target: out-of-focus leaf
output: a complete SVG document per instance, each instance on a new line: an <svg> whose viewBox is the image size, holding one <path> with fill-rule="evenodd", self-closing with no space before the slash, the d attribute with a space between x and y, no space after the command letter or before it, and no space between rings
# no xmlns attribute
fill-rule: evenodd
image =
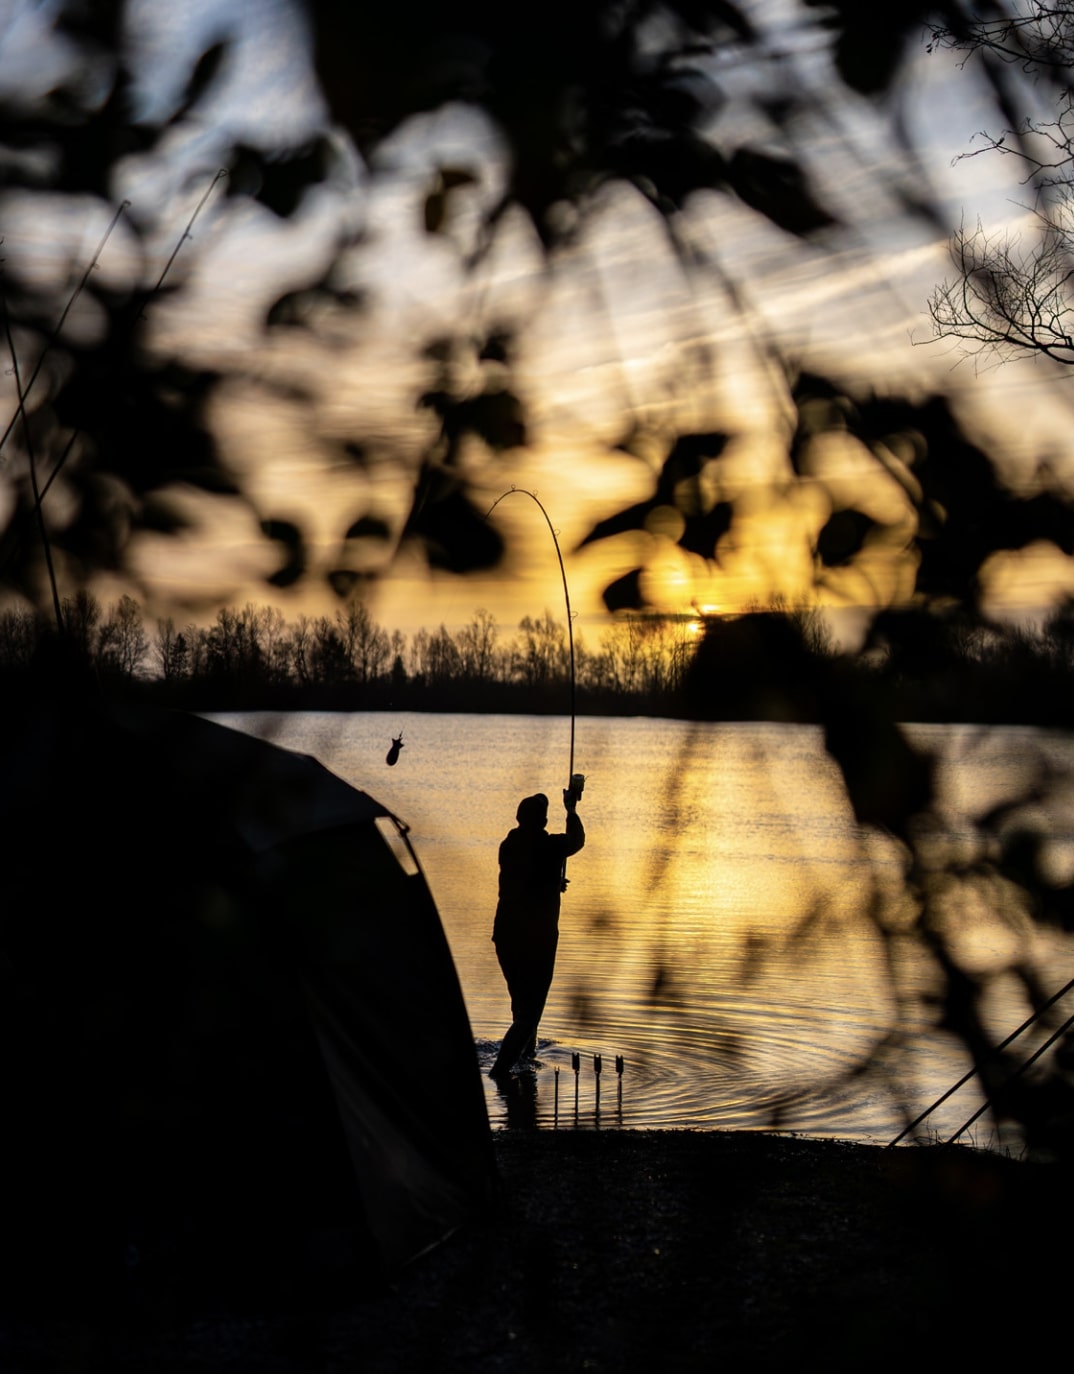
<svg viewBox="0 0 1074 1374"><path fill-rule="evenodd" d="M879 826L905 838L911 818L930 804L933 796L933 760L913 748L874 698L851 701L830 700L824 722L826 748L839 766L858 823Z"/></svg>
<svg viewBox="0 0 1074 1374"><path fill-rule="evenodd" d="M513 342L513 337L509 331L493 331L485 340L479 351L479 360L496 362L507 365L510 359Z"/></svg>
<svg viewBox="0 0 1074 1374"><path fill-rule="evenodd" d="M605 606L611 612L623 610L641 610L645 603L640 590L641 569L635 569L615 580L605 588L602 595Z"/></svg>
<svg viewBox="0 0 1074 1374"><path fill-rule="evenodd" d="M117 474L137 493L151 492L171 481L183 480L214 491L236 493L236 488L221 464L213 441L202 422L202 410L217 379L215 374L170 367L141 371L123 351L122 337L116 339L107 347L82 359L58 397L56 412L62 424L83 434L88 445L103 457L106 470Z"/></svg>
<svg viewBox="0 0 1074 1374"><path fill-rule="evenodd" d="M209 47L199 58L187 83L180 107L172 117L170 122L177 123L194 109L209 91L220 72L231 45L226 42L218 42Z"/></svg>
<svg viewBox="0 0 1074 1374"><path fill-rule="evenodd" d="M447 197L442 189L437 189L426 197L424 205L424 227L427 233L435 234L441 231L446 220L447 208Z"/></svg>
<svg viewBox="0 0 1074 1374"><path fill-rule="evenodd" d="M900 65L906 44L910 37L919 33L922 25L930 15L935 15L937 7L922 0L893 0L881 6L866 0L806 0L807 6L825 11L827 24L838 32L835 49L837 66L841 76L851 89L869 95L876 95L888 89Z"/></svg>
<svg viewBox="0 0 1074 1374"><path fill-rule="evenodd" d="M249 195L281 218L287 218L294 214L308 189L326 180L335 152L325 138L317 137L299 148L277 156L266 155L262 150L241 144L236 146L228 184L228 195Z"/></svg>
<svg viewBox="0 0 1074 1374"><path fill-rule="evenodd" d="M526 441L526 426L523 405L516 395L505 389L491 389L469 398L458 400L443 390L426 393L419 403L436 411L442 421L444 435L448 443L450 461L462 436L468 432L476 435L497 452L525 445Z"/></svg>
<svg viewBox="0 0 1074 1374"><path fill-rule="evenodd" d="M345 537L349 539L368 538L383 540L390 538L390 530L385 521L373 516L363 515L360 519L353 523L348 529Z"/></svg>
<svg viewBox="0 0 1074 1374"><path fill-rule="evenodd" d="M728 166L721 153L705 140L689 131L646 130L625 138L610 150L610 164L613 172L631 180L648 194L650 200L659 207L664 202L678 207L698 188L716 188L726 183Z"/></svg>
<svg viewBox="0 0 1074 1374"><path fill-rule="evenodd" d="M503 541L497 531L469 501L462 490L440 473L428 472L421 483L418 496L404 531L404 539L420 539L430 566L456 573L467 573L494 566L503 555Z"/></svg>
<svg viewBox="0 0 1074 1374"><path fill-rule="evenodd" d="M635 504L595 524L582 540L579 548L620 534L644 529L646 517L658 502L651 500Z"/></svg>
<svg viewBox="0 0 1074 1374"><path fill-rule="evenodd" d="M780 227L800 237L834 226L836 220L815 198L801 166L792 160L753 149L741 148L733 156L727 170L727 180L743 201Z"/></svg>
<svg viewBox="0 0 1074 1374"><path fill-rule="evenodd" d="M488 392L475 399L469 425L493 450L504 451L524 445L528 440L522 403L513 393L504 390Z"/></svg>
<svg viewBox="0 0 1074 1374"><path fill-rule="evenodd" d="M842 509L833 513L823 527L817 539L817 554L826 567L837 567L847 565L863 548L871 531L877 528L876 522L862 512L854 509Z"/></svg>
<svg viewBox="0 0 1074 1374"><path fill-rule="evenodd" d="M523 205L549 248L573 231L549 212L557 203L581 206L592 189L612 175L632 179L662 209L681 204L691 190L720 184L723 166L719 152L698 135L698 124L719 98L718 87L696 59L721 42L753 42L756 36L747 17L736 6L700 0L628 9L606 0L581 5L554 0L533 12L474 0L447 8L431 0L419 0L397 12L371 11L343 0L309 0L317 41L317 68L335 118L351 131L361 151L369 153L407 115L457 100L485 107L510 147L510 180L505 201ZM656 53L643 39L646 18L660 10L663 49ZM444 215L443 188L435 188L425 211L430 230L441 227Z"/></svg>
<svg viewBox="0 0 1074 1374"><path fill-rule="evenodd" d="M676 442L667 457L656 480L653 496L648 500L634 505L596 524L580 542L581 547L621 533L644 528L648 517L658 506L673 506L683 514L686 524L681 542L684 548L710 556L716 540L729 526L730 510L709 507L697 480L707 462L720 455L727 442L727 436L719 432L683 435Z"/></svg>
<svg viewBox="0 0 1074 1374"><path fill-rule="evenodd" d="M361 588L368 586L374 579L374 574L354 569L340 569L331 571L327 576L327 580L335 595L341 600L347 600L362 594Z"/></svg>
<svg viewBox="0 0 1074 1374"><path fill-rule="evenodd" d="M719 502L706 514L687 516L683 533L678 542L683 549L710 560L714 558L718 542L731 528L733 516L733 508L729 503Z"/></svg>
<svg viewBox="0 0 1074 1374"><path fill-rule="evenodd" d="M178 511L169 501L151 495L142 502L140 524L143 529L164 534L175 534L190 527L190 520Z"/></svg>
<svg viewBox="0 0 1074 1374"><path fill-rule="evenodd" d="M800 476L806 442L820 429L845 429L873 451L917 508L919 563L916 586L925 596L974 604L977 594L977 578L983 562L998 549L1020 549L1038 540L1049 540L1066 552L1074 552L1074 504L1055 493L1045 492L1024 498L1006 487L989 457L966 438L946 399L934 397L921 404L884 397L848 397L823 378L802 374L793 390L799 411L798 430L790 454ZM853 549L855 532L864 539L870 531L864 515L841 510L822 534L819 551L828 567L848 539ZM890 463L891 445L910 450L898 463Z"/></svg>
<svg viewBox="0 0 1074 1374"><path fill-rule="evenodd" d="M443 168L438 171L433 185L426 197L424 207L424 223L426 231L430 233L437 233L442 230L447 218L452 192L461 187L475 184L477 180L473 173L461 168Z"/></svg>
<svg viewBox="0 0 1074 1374"><path fill-rule="evenodd" d="M266 579L269 584L282 588L294 585L305 574L307 563L304 542L300 529L291 522L275 519L271 519L262 522L261 528L266 537L281 544L287 556L286 562Z"/></svg>
<svg viewBox="0 0 1074 1374"><path fill-rule="evenodd" d="M754 39L755 31L747 15L738 7L722 0L668 0L666 7L669 11L680 16L688 25L700 33L710 33L723 27L739 38L748 41Z"/></svg>

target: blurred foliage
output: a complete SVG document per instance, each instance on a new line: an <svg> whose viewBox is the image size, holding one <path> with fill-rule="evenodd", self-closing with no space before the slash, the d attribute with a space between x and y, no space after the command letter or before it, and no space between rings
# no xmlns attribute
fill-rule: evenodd
<svg viewBox="0 0 1074 1374"><path fill-rule="evenodd" d="M410 114L456 100L476 103L488 111L511 147L511 173L502 201L491 209L495 220L511 203L524 206L548 246L560 237L550 210L559 203L582 203L599 183L620 176L644 187L656 204L671 208L697 187L750 181L748 167L731 174L730 160L700 134L700 125L720 95L693 64L713 48L747 52L757 36L746 12L723 0L647 0L625 5L598 0L580 4L556 0L533 11L521 11L486 0L468 0L447 9L433 0L416 0L386 13L338 0L310 0L317 33L317 70L335 117L350 131L362 153L368 154ZM779 195L774 168L752 169L758 193L783 202L789 215L796 194Z"/></svg>
<svg viewBox="0 0 1074 1374"><path fill-rule="evenodd" d="M735 197L793 236L820 235L835 222L801 152L801 121L813 97L793 81L760 111L770 134L746 141L715 131L725 97L722 69L780 60L747 9L722 0L558 1L531 15L480 0L446 8L429 0L373 10L341 0L308 0L316 70L331 117L348 132L375 183L378 152L408 118L455 101L482 108L508 147L508 174L499 194L484 203L478 257L509 208L524 208L549 254L576 237L602 185L628 182L672 224L687 197L704 188ZM5 270L4 294L23 373L45 361L32 398L32 434L9 434L3 456L14 501L0 579L36 600L43 590L38 546L27 534L34 505L25 445L65 500L45 502L51 537L76 577L122 566L127 541L140 529L181 531L185 518L178 506L155 498L173 482L242 497L244 487L215 441L206 415L224 379L176 358L161 360L145 348L145 315L153 287L149 249L167 231L138 206L124 224L143 238L144 265L123 283L88 277L96 327L50 335L64 300L58 289ZM54 69L38 84L9 75L0 104L0 136L6 192L29 192L68 201L87 195L114 206L119 172L133 156L167 158L215 117L223 80L239 57L227 10L201 28L203 51L178 53L184 79L147 104L144 88L146 9L124 0L88 7L69 0L38 19L58 55ZM513 382L509 336L478 344L479 358L501 370L480 392L435 380L426 399L442 429L413 473L414 503L397 543L419 544L435 565L460 572L489 565L503 553L497 535L482 532L458 451L470 437L501 456L528 442L524 404ZM338 173L341 154L328 126L258 142L241 127L221 153L229 197L251 200L284 220ZM882 22L853 6L827 7L812 21L833 45L848 88L878 96L897 78L899 55L921 19L918 5L886 6ZM361 313L363 300L328 277L285 292L269 313L269 328L300 324L320 300ZM453 198L473 187L477 172L454 158L441 164L425 199L424 228L432 238L444 232ZM733 512L706 510L692 495L681 546L709 558ZM268 580L288 586L307 573L301 531L291 530L284 564ZM181 256L162 292L182 292L185 273ZM670 445L673 466L694 441L685 436ZM281 536L280 516L268 511L268 538ZM359 446L347 453L360 470L368 461ZM618 529L644 511L623 514Z"/></svg>
<svg viewBox="0 0 1074 1374"><path fill-rule="evenodd" d="M733 196L790 234L819 239L834 224L801 139L813 94L794 80L764 104L765 139L717 132L726 97L723 70L772 60L771 42L749 11L721 0L555 3L530 16L481 0L447 8L427 0L378 11L336 0L308 0L315 68L331 117L349 133L374 184L379 152L411 117L458 101L482 108L508 149L506 179L481 205L477 261L508 210L523 208L551 256L576 239L603 185L628 182L661 213L676 251L686 253L674 225L687 197L703 189ZM4 272L5 305L23 379L35 368L28 431L12 420L2 454L11 504L3 540L0 580L38 602L44 589L29 457L55 492L44 505L51 537L72 580L122 568L130 538L140 530L181 533L187 520L180 506L159 496L175 483L243 499L244 484L215 437L207 416L226 378L176 357L163 359L145 348L145 324L154 294L147 235L162 233L142 212L123 221L145 239L143 266L123 283L87 275L95 327L54 332L63 298L57 287ZM204 50L188 56L180 88L148 114L137 102L140 7L117 0L103 6L60 5L52 19L54 42L66 44L68 65L44 88L9 81L0 104L0 139L7 191L115 203L118 170L132 154L160 156L213 115L223 73L235 58L226 22L204 28ZM977 571L991 551L1050 538L1069 551L1067 505L1055 495L1018 500L1004 489L988 457L964 439L947 405L840 395L839 383L795 372L782 358L800 421L788 451L788 484L817 481L799 462L825 405L821 428L841 427L861 441L903 488L917 515L918 594L973 601ZM421 341L430 381L418 404L435 417L437 431L407 475L414 491L409 515L394 533L373 510L362 535L392 551L415 544L432 565L459 573L489 567L503 555L500 537L486 525L463 454L475 442L495 464L528 445L525 391L514 379L516 342L506 329L476 340L446 335ZM720 477L727 434L663 435L651 496L598 523L583 544L650 527L664 506L682 517L676 545L716 569L738 513ZM915 2L872 9L849 3L803 9L850 92L880 101L892 90L927 10ZM327 126L256 146L245 130L223 152L229 197L250 199L284 219L295 216L309 191L330 182L341 156ZM828 585L827 569L862 566L885 531L873 512L834 498L828 520L815 536L819 592ZM324 302L361 315L364 300L329 274L283 293L265 320L269 332L304 326ZM453 198L471 190L480 177L459 149L442 157L424 203L424 230L431 239L446 233ZM258 516L264 535L280 544L283 558L265 580L290 587L311 574L305 533L290 517L270 510ZM607 588L609 608L640 609L646 600L644 566ZM956 5L927 11L950 42L979 42ZM341 569L327 578L336 595L348 596L362 576ZM909 434L914 454L881 452L891 433ZM624 458L655 440L636 427L621 446ZM344 453L359 473L372 461L361 443L350 443ZM161 292L183 292L182 257Z"/></svg>
<svg viewBox="0 0 1074 1374"><path fill-rule="evenodd" d="M790 78L750 7L718 0L554 0L532 11L489 0L414 0L379 8L340 0L308 0L316 71L330 117L287 136L237 123L219 152L232 203L293 223L316 192L351 174L375 189L388 175L377 157L412 116L456 102L482 111L507 149L505 180L480 202L468 265L480 266L508 212L524 212L548 261L573 247L606 186L627 184L652 207L683 265L697 266L677 230L684 205L699 191L730 198L820 252L839 218L818 182L807 121L816 91ZM147 344L147 315L190 291L196 255L160 276L162 253L187 246L181 227L142 205L124 216L126 272L87 273L76 327L59 328L80 262L43 278L4 266L5 392L13 417L4 439L0 583L38 605L48 599L35 520L40 490L49 537L72 581L124 567L131 538L141 530L181 536L187 517L162 494L177 484L229 500L249 500L248 480L218 443L208 417L229 378L183 357L162 357ZM788 424L776 496L787 502L804 487L821 492L825 506L812 540L816 594L836 593L852 573L884 611L865 650L895 665L940 658L953 604L978 633L979 572L990 553L1044 539L1073 550L1069 504L1045 489L1027 498L1008 491L989 456L963 435L946 400L852 395L840 381L808 374L762 339L759 349L784 382ZM55 64L19 81L13 33L1 37L0 142L5 220L19 197L108 218L119 200L129 159L156 155L162 163L212 130L217 97L235 54L226 4L204 29L201 51L179 56L184 80L148 101L134 32L146 9L124 0L89 5L63 0L31 11ZM944 976L943 1017L984 1064L990 1047L979 1007L984 984L966 970L940 916L939 893L969 880L964 869L930 860L931 764L896 729L890 699L860 674L851 680L791 616L764 614L710 625L692 677L702 712L768 692L776 715L820 719L859 822L899 838L920 934ZM496 467L531 440L531 420L515 365L518 338L506 327L475 339L463 327L412 340L424 371L417 404L428 424L416 454L395 466L411 495L398 535L375 509L348 517L344 542L364 541L389 555L415 545L431 565L459 572L494 565L504 550L477 503L466 453L475 447ZM624 414L618 461L650 464L651 493L588 531L587 545L643 530L703 565L718 567L733 545L742 513L741 490L728 481L730 436L707 428L653 435L641 415ZM884 106L928 15L959 41L973 32L961 6L831 0L794 11L794 21L831 55L848 97ZM1042 844L1026 800L1016 822L1009 814L979 817L977 870L1010 880L1041 919L1067 921L1069 891L1037 863ZM367 310L362 288L315 263L301 281L285 275L264 313L265 336L278 341ZM475 190L478 170L455 148L433 167L421 198L421 242L443 245L456 203ZM255 526L278 553L265 582L282 588L310 576L308 538L297 522L258 511ZM756 60L774 73L753 111L764 133L725 135L718 118L734 76ZM890 495L885 505L847 492L824 468L826 446L847 443ZM879 547L913 555L908 609L878 583L873 556ZM646 566L639 561L606 590L609 608L638 609L647 598ZM364 480L381 459L353 436L334 434L340 471ZM1014 109L1021 69L1001 61L984 66L1001 108ZM939 217L921 188L892 182L892 196L930 229ZM371 572L337 567L326 580L345 599ZM301 409L311 383L277 381L279 395ZM1007 1109L1025 1123L1036 1119L1023 1090ZM339 234L340 251L364 232L355 224ZM1039 996L1029 972L1018 969L1031 1002ZM28 392L25 422L17 416L18 391ZM729 286L730 307L749 314Z"/></svg>

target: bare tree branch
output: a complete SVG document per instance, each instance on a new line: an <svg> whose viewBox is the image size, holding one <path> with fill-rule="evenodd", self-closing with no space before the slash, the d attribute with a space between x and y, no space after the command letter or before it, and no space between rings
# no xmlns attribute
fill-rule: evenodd
<svg viewBox="0 0 1074 1374"><path fill-rule="evenodd" d="M1055 120L1032 115L996 136L984 131L974 137L981 145L962 155L969 158L988 152L1017 159L1023 169L1022 183L1033 191L1027 229L987 232L979 221L971 231L963 224L953 237L951 250L956 276L938 286L927 303L935 337L959 341L967 353L1004 359L1026 352L1040 354L1064 365L1074 365L1074 150L1074 0L1051 6L1034 0L1018 0L1008 13L970 21L959 30L935 25L930 46L958 51L990 61L1016 64L1056 107Z"/></svg>
<svg viewBox="0 0 1074 1374"><path fill-rule="evenodd" d="M935 334L1011 357L1026 351L1041 353L1064 365L1074 365L1074 294L1070 288L1074 269L1074 205L1068 204L1060 215L1037 219L1038 231L1028 243L1020 233L1004 231L989 236L979 222L971 231L963 225L954 237L951 250L957 276L938 285L928 303Z"/></svg>

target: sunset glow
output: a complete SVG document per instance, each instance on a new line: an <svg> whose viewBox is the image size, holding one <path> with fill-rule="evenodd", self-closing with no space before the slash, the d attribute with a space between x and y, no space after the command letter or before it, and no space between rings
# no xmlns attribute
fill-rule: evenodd
<svg viewBox="0 0 1074 1374"><path fill-rule="evenodd" d="M216 606L272 598L287 615L332 611L343 589L359 587L379 615L411 631L422 623L461 624L475 604L489 605L509 624L557 599L545 534L527 511L494 517L508 551L499 564L456 575L430 565L407 524L426 487L458 486L479 514L514 484L539 492L558 527L580 617L594 627L608 616L607 588L627 577L648 609L673 615L694 604L732 613L778 603L881 609L916 597L920 445L912 434L854 435L854 396L947 394L967 427L999 454L1010 480L1031 494L1045 451L1052 483L1072 484L1069 417L1047 370L1015 365L1000 378L952 368L947 350L921 342L924 301L944 267L947 239L908 212L892 189L917 169L958 214L1012 215L1004 167L983 159L951 163L986 117L977 88L947 54L908 53L903 81L913 153L897 153L882 107L846 101L822 45L780 58L816 91L818 129L794 148L834 216L822 233L788 233L741 197L702 187L686 198L670 223L638 184L612 176L558 216L572 231L550 255L521 205L485 220L510 183L510 149L489 111L457 101L403 118L367 163L341 128L330 126L299 13L287 0L274 0L263 24L226 2L218 14L234 53L195 132L176 111L209 18L202 5L167 16L134 4L128 37L139 73L132 89L140 119L178 118L174 132L118 163L115 191L130 202L96 269L113 291L159 276L175 249L175 291L154 301L146 316L145 349L154 366L204 370L219 377L201 418L240 497L211 510L202 491L176 479L153 497L182 526L179 538L135 526L126 568L151 614L177 608L204 619ZM6 269L60 306L112 212L93 197L47 199L15 189L1 200ZM297 139L323 137L325 171L284 215L217 174L232 141L249 139L270 161ZM1070 586L1067 569L1037 556L999 556L986 572L990 609L1050 604ZM703 69L721 90L706 137L748 147L773 69L765 59L735 77ZM445 448L433 396L461 406L509 395L521 418L514 437L469 430ZM699 465L661 474L682 435L714 436ZM813 370L846 392L793 404L796 375ZM66 325L73 342L100 328L86 296ZM61 472L49 500L59 527L78 497ZM118 568L93 574L96 591L109 597L132 583ZM604 521L642 506L633 527L591 538ZM264 529L287 530L302 558L264 542ZM38 62L68 60L41 28ZM776 13L754 16L780 46ZM0 402L16 404L10 370L3 372ZM80 569L60 559L60 579L72 583ZM1013 403L1028 383L1034 404ZM265 320L285 300L284 322Z"/></svg>

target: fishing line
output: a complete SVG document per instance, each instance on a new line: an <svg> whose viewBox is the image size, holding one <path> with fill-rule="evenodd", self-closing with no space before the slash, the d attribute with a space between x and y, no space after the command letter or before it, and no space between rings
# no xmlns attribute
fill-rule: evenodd
<svg viewBox="0 0 1074 1374"><path fill-rule="evenodd" d="M124 199L116 210L90 261L75 288L45 344L29 377L22 389L19 404L0 439L0 452L4 448L24 407L25 403L39 376L47 355L56 344L70 311L85 288L94 270L98 267L102 253L121 217L131 205L131 201Z"/></svg>
<svg viewBox="0 0 1074 1374"><path fill-rule="evenodd" d="M196 206L165 265L156 283L146 295L141 307L139 318L144 318L144 311L161 290L165 281L185 242L192 239L192 229L218 183L230 174L226 168L219 168Z"/></svg>
<svg viewBox="0 0 1074 1374"><path fill-rule="evenodd" d="M18 405L13 419L21 417L23 433L34 501L34 508L41 537L53 602L57 631L62 635L64 627L61 605L51 546L42 510L34 443L25 404L25 394L5 292L0 288L0 311L3 329L9 349Z"/></svg>
<svg viewBox="0 0 1074 1374"><path fill-rule="evenodd" d="M568 787L573 786L574 773L576 716L576 677L572 611L565 567L556 531L545 507L535 493L526 489L512 487L501 495L491 506L485 516L486 521L498 505L507 497L514 494L526 495L536 504L545 520L552 538L560 568L566 610L569 652L570 747L569 752Z"/></svg>
<svg viewBox="0 0 1074 1374"><path fill-rule="evenodd" d="M26 396L39 375L46 354L56 343L69 312L97 266L103 250L118 222L131 203L125 199L116 211L90 262L50 336L26 386L17 385L18 405L0 441L1 451L21 415L29 444L29 433L25 407ZM197 204L154 286L145 293L138 309L138 320L145 319L145 310L162 289L165 280L185 242L192 239L192 229L218 183L229 174L226 168L219 168ZM64 450L43 487L38 488L31 457L34 493L33 513L41 523L42 535L46 542L46 558L51 562L51 555L43 523L42 504L53 482L64 465L82 431L76 428L70 436ZM5 300L5 320L14 367L17 371L17 360L14 355L14 344L11 340ZM18 555L22 545L20 539L9 553L9 561Z"/></svg>
<svg viewBox="0 0 1074 1374"><path fill-rule="evenodd" d="M1038 1008L1001 1042L991 1049L985 1059L993 1057L1009 1046L1025 1031L1039 1020L1045 1012L1066 995L1074 986L1074 979L1071 979ZM975 1065L912 1121L888 1144L888 1148L895 1146L980 1071ZM976 1117L972 1117L948 1143L952 1142L973 1123Z"/></svg>

